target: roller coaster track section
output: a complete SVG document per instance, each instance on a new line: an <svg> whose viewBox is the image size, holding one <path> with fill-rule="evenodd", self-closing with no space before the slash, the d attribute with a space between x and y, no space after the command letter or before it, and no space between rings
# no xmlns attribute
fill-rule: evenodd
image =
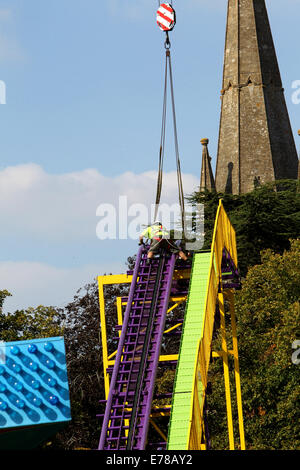
<svg viewBox="0 0 300 470"><path fill-rule="evenodd" d="M159 258L155 258L147 265L147 248L141 246L137 255L119 343L111 380L99 445L99 450L141 450L145 448L155 380L165 322L166 313L168 306L176 256L163 254Z"/></svg>
<svg viewBox="0 0 300 470"><path fill-rule="evenodd" d="M245 448L240 385L237 344L235 325L233 288L239 287L239 280L237 266L237 256L235 232L220 201L216 217L211 252L196 253L194 256L179 354L174 384L167 446L167 450L196 450L207 449L205 406L208 368L212 354L212 342L215 316L216 310L220 315L220 319L222 339L222 349L217 356L223 358L227 416L229 435L229 448L234 450L234 443L228 365L228 353L226 342L224 296L229 301L231 315L233 339L233 350L235 371L236 391L241 449Z"/></svg>

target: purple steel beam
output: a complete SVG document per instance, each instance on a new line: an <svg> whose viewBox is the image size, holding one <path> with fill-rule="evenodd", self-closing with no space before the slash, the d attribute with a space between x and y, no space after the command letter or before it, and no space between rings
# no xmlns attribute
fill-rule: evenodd
<svg viewBox="0 0 300 470"><path fill-rule="evenodd" d="M151 351L151 343L157 348L157 341L151 338L153 334L155 335L157 328L157 323L155 326L155 321L159 320L159 309L157 315L156 312L160 302L160 294L159 287L163 280L165 258L160 257L159 264L156 274L157 279L155 283L151 305L149 312L149 317L144 340L143 350L139 372L137 376L137 388L132 411L133 413L128 436L127 447L128 450L135 448L139 449L143 449L138 441L137 446L135 440L139 438L136 435L139 435L138 425L139 419L137 411L140 408L142 417L144 418L144 408L143 406L145 395L142 391L143 385L147 382L151 382L151 378L153 374L153 348Z"/></svg>
<svg viewBox="0 0 300 470"><path fill-rule="evenodd" d="M112 378L111 379L110 390L108 398L102 427L102 431L99 444L99 449L103 449L106 437L107 430L112 402L113 398L113 392L115 385L117 377L118 372L118 368L120 365L127 327L134 293L134 287L137 281L138 273L142 255L143 251L143 247L141 246L138 252L134 270L132 282L130 291L124 317L124 327L121 333L120 339L115 362L115 366L113 370Z"/></svg>
<svg viewBox="0 0 300 470"><path fill-rule="evenodd" d="M234 288L239 289L241 285L240 276L238 269L235 265L234 262L231 257L230 253L224 248L223 251L221 268L222 272L222 277L223 287L226 288Z"/></svg>
<svg viewBox="0 0 300 470"><path fill-rule="evenodd" d="M104 417L99 445L99 449L143 449L145 445L155 379L165 321L165 316L168 305L176 257L172 254L171 258L163 255L159 261L153 260L150 266L146 265L147 249L142 247L139 251L133 273L133 278L124 317L124 322L121 334ZM131 440L126 443L128 429L131 434ZM126 425L124 421L129 419L130 425ZM159 274L162 279L156 279ZM154 316L149 319L150 314Z"/></svg>
<svg viewBox="0 0 300 470"><path fill-rule="evenodd" d="M167 286L166 284L165 294L162 307L161 308L161 320L156 341L156 346L154 358L155 370L151 377L150 385L149 386L148 399L147 399L143 425L142 429L141 438L140 449L144 449L146 442L147 435L148 431L149 417L151 410L152 399L156 375L156 371L160 353L161 345L165 322L165 315L168 307L169 299L169 295L171 288L173 275L175 264L175 255L172 255L168 269Z"/></svg>
<svg viewBox="0 0 300 470"><path fill-rule="evenodd" d="M235 266L234 262L229 252L224 248L223 250L222 259L222 272L228 272L228 270L233 272L236 277L239 277L239 272L237 266Z"/></svg>
<svg viewBox="0 0 300 470"><path fill-rule="evenodd" d="M156 319L156 324L153 329L153 334L152 343L154 347L151 352L152 353L149 359L148 369L145 368L144 382L147 382L147 386L142 394L140 405L140 408L142 417L140 420L140 427L135 437L136 441L134 445L133 449L145 449L149 417L151 410L152 398L156 373L161 343L165 320L165 315L169 299L170 285L173 275L175 260L175 256L172 256L171 260L166 262L165 266L164 275L165 279L160 282L160 293L158 301L158 309L155 317Z"/></svg>

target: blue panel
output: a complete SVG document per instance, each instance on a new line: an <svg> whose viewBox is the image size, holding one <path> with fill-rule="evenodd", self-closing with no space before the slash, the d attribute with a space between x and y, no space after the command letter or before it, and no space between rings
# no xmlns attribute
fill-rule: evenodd
<svg viewBox="0 0 300 470"><path fill-rule="evenodd" d="M1 343L0 366L0 430L20 426L37 425L67 421L71 418L68 381L64 341L63 337L56 337L6 343Z"/></svg>

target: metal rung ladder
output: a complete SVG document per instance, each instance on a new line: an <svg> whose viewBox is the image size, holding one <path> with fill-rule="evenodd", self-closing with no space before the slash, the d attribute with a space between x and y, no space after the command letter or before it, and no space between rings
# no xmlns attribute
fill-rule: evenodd
<svg viewBox="0 0 300 470"><path fill-rule="evenodd" d="M176 255L167 255L163 252L160 257L152 259L151 264L147 264L147 248L142 246L137 255L134 271L115 362L110 385L110 389L105 412L99 445L99 450L143 450L146 444L149 420L157 368L169 299L175 263Z"/></svg>

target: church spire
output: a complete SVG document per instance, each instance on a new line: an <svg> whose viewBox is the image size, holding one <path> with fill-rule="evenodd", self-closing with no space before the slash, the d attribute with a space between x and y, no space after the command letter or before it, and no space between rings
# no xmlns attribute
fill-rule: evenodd
<svg viewBox="0 0 300 470"><path fill-rule="evenodd" d="M240 194L250 191L254 188L254 183L258 181L262 183L286 178L297 179L298 167L298 158L287 109L274 45L266 8L265 0L228 0L226 39L224 58L223 83L221 94L222 100L216 173L216 187L218 191Z"/></svg>
<svg viewBox="0 0 300 470"><path fill-rule="evenodd" d="M206 137L200 141L203 146L202 157L201 177L200 182L200 191L204 191L206 190L211 191L215 190L215 183L211 165L211 158L208 151L208 145L209 141Z"/></svg>

